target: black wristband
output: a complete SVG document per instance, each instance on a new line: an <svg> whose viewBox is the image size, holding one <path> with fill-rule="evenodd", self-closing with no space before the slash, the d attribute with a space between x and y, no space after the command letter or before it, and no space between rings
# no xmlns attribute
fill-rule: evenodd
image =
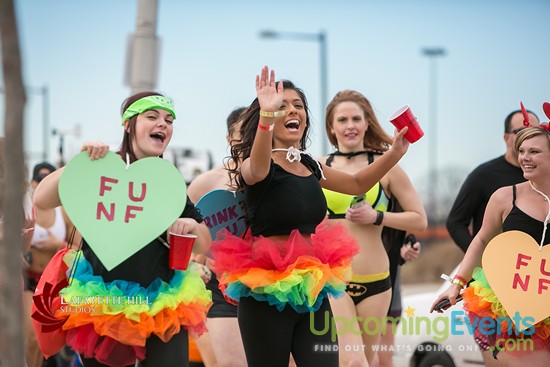
<svg viewBox="0 0 550 367"><path fill-rule="evenodd" d="M380 224L381 226L384 216L384 212L380 211L381 210L376 210L377 214L376 220L374 221L373 225L379 226Z"/></svg>

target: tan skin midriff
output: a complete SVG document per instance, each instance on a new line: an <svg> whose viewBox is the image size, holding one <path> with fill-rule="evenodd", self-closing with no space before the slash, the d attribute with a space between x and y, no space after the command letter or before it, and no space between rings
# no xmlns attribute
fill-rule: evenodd
<svg viewBox="0 0 550 367"><path fill-rule="evenodd" d="M28 270L37 273L42 273L47 265L51 259L59 249L39 249L31 246L30 252L32 255L32 261Z"/></svg>
<svg viewBox="0 0 550 367"><path fill-rule="evenodd" d="M369 225L353 223L344 219L336 219L333 221L339 221L343 223L350 233L357 241L359 248L359 253L352 258L352 269L354 274L362 275L375 274L389 271L389 260L381 238L382 226Z"/></svg>

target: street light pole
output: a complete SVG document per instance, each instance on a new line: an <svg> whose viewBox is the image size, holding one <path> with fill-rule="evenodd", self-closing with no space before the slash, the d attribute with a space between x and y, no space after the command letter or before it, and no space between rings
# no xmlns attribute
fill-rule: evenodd
<svg viewBox="0 0 550 367"><path fill-rule="evenodd" d="M131 94L143 91L155 90L158 78L159 53L160 49L160 40L156 33L157 29L158 0L137 0L138 7L135 33L131 35L128 41L125 72L125 84L131 87Z"/></svg>
<svg viewBox="0 0 550 367"><path fill-rule="evenodd" d="M49 161L49 151L50 147L49 130L49 90L47 85L40 87L29 87L28 89L31 93L40 94L42 97L42 120L43 124L42 131L43 149L42 158L45 161Z"/></svg>
<svg viewBox="0 0 550 367"><path fill-rule="evenodd" d="M324 126L325 114L325 110L328 103L328 52L326 31L322 30L318 33L286 32L281 32L270 30L264 30L260 32L260 38L273 39L285 39L303 41L312 41L319 42L320 50L320 78L321 100L321 107L320 124L321 128L322 150L321 155L326 155L329 151L328 140L326 136Z"/></svg>
<svg viewBox="0 0 550 367"><path fill-rule="evenodd" d="M446 55L446 49L439 47L434 47L430 48L423 48L421 53L429 58L429 118L430 122L429 126L430 130L430 134L428 152L429 155L428 160L430 168L429 193L430 197L429 208L430 215L436 216L437 208L437 196L436 191L438 187L437 176L437 145L438 141L437 134L437 67L437 58Z"/></svg>
<svg viewBox="0 0 550 367"><path fill-rule="evenodd" d="M321 154L325 155L329 153L329 145L328 139L325 132L325 114L326 108L328 104L328 64L327 66L328 55L326 33L322 29L319 34L320 50L320 69L321 91L321 100L322 104L321 109L321 115L320 124L321 128L322 150Z"/></svg>
<svg viewBox="0 0 550 367"><path fill-rule="evenodd" d="M43 146L42 159L45 161L49 161L49 151L50 147L49 134L49 89L47 85L40 87L26 87L27 92L31 94L37 94L41 95L42 99L42 134ZM0 93L4 93L4 89L0 87Z"/></svg>

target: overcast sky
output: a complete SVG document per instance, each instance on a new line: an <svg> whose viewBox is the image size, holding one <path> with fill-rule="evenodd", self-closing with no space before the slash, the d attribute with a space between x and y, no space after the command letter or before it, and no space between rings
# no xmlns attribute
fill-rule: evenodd
<svg viewBox="0 0 550 367"><path fill-rule="evenodd" d="M290 40L268 40L259 38L259 31L266 29L288 32L326 33L328 49L328 100L340 89L356 89L368 97L387 132L394 131L387 118L405 103L411 106L427 135L414 145L401 163L421 192L430 165L467 172L482 162L503 153L503 119L522 102L542 118L542 103L550 100L550 84L548 34L550 1L537 0L483 1L418 0L410 1L385 0L293 1L217 1L159 0L157 33L162 42L157 90L174 99L177 115L172 146L209 150L218 164L228 152L225 141L225 119L233 108L250 103L255 96L254 78L264 64L276 70L278 77L292 80L304 90L309 100L314 124L310 151L314 156L322 155L321 136L324 132L321 110L319 43ZM24 66L24 81L33 91L29 96L26 124L27 149L31 162L42 157L43 143L42 97L33 88L48 87L50 125L67 133L65 151L74 155L84 140L99 139L117 146L122 135L119 113L120 104L131 92L123 82L127 37L136 30L137 0L18 0L16 6ZM446 55L437 59L437 134L430 120L429 76L430 60L420 52L423 47L444 47ZM57 159L58 137L51 137L49 157L53 161ZM77 125L81 128L80 138L72 135ZM428 158L435 145L437 160Z"/></svg>

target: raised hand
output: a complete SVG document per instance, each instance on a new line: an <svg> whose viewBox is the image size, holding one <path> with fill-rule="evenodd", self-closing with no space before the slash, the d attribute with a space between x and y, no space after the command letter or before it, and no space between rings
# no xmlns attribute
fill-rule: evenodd
<svg viewBox="0 0 550 367"><path fill-rule="evenodd" d="M405 133L408 131L408 127L404 127L399 131L395 130L394 133L394 139L392 145L390 149L396 152L402 156L406 153L410 145L409 141L404 137Z"/></svg>
<svg viewBox="0 0 550 367"><path fill-rule="evenodd" d="M275 73L272 69L270 72L268 67L264 66L261 71L261 74L256 76L256 86L257 96L261 110L271 112L278 111L283 101L283 85L280 81L276 86L275 77Z"/></svg>

